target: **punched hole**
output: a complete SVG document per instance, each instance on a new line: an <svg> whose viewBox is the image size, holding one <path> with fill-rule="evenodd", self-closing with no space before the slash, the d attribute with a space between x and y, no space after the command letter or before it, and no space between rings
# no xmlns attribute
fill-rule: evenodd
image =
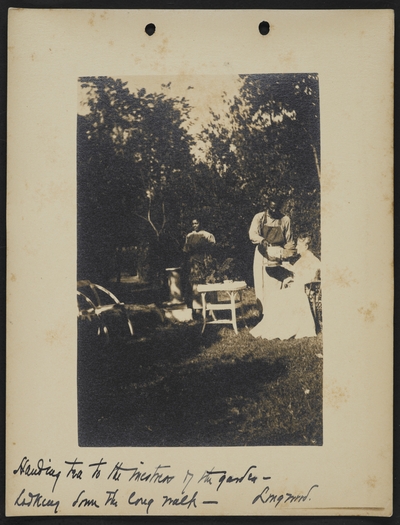
<svg viewBox="0 0 400 525"><path fill-rule="evenodd" d="M266 35L269 33L270 29L270 24L266 21L262 21L259 25L259 31L261 34L262 35Z"/></svg>
<svg viewBox="0 0 400 525"><path fill-rule="evenodd" d="M145 32L150 36L151 36L155 33L156 29L156 26L152 23L148 24L147 24L145 28Z"/></svg>

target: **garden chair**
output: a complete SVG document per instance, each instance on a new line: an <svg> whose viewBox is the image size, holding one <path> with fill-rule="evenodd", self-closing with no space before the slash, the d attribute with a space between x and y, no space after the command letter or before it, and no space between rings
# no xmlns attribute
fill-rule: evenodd
<svg viewBox="0 0 400 525"><path fill-rule="evenodd" d="M305 285L305 292L307 295L310 303L310 307L313 315L317 333L322 332L322 297L321 280L316 280L310 282Z"/></svg>
<svg viewBox="0 0 400 525"><path fill-rule="evenodd" d="M88 329L91 334L95 333L98 336L104 336L108 339L108 330L102 321L101 316L96 313L96 307L94 303L83 293L78 290L77 293L78 313L78 317L79 331L83 330Z"/></svg>
<svg viewBox="0 0 400 525"><path fill-rule="evenodd" d="M124 303L120 302L118 298L109 290L88 280L82 280L77 283L78 289L77 293L78 301L78 320L83 321L88 320L94 324L98 336L105 335L109 341L110 330L120 336L128 332L131 337L134 334L133 327L127 310Z"/></svg>

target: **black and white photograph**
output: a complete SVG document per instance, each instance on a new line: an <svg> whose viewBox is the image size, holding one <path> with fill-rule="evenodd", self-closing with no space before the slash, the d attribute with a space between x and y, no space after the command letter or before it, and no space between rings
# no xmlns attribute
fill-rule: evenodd
<svg viewBox="0 0 400 525"><path fill-rule="evenodd" d="M384 516L392 515L393 409L393 12L384 9L288 10L61 9L10 9L8 32L7 215L6 516L52 517L177 516Z"/></svg>
<svg viewBox="0 0 400 525"><path fill-rule="evenodd" d="M78 321L78 393L79 445L85 446L212 446L323 445L322 392L323 365L320 209L320 142L318 74L314 73L222 76L121 77L80 77L77 135Z"/></svg>

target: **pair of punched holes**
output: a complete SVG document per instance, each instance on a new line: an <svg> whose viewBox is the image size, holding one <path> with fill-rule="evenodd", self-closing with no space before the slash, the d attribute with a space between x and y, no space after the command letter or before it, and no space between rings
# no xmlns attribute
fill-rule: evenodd
<svg viewBox="0 0 400 525"><path fill-rule="evenodd" d="M263 21L259 24L258 28L261 35L266 35L269 33L270 29L270 25L267 21ZM150 36L154 34L156 30L156 26L152 23L148 24L147 24L145 28L145 32Z"/></svg>

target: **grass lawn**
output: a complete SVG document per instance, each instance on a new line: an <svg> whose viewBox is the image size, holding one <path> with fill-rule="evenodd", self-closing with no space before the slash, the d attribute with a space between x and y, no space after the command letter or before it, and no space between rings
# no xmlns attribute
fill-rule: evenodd
<svg viewBox="0 0 400 525"><path fill-rule="evenodd" d="M140 322L134 320L134 326L143 328L133 339L111 342L106 345L80 343L78 351L78 380L79 440L80 446L255 446L278 445L322 445L322 336L287 341L254 339L241 323L238 336L230 327L222 325L207 326L202 336L200 319L189 323L161 324L149 316ZM253 290L248 288L245 299L246 318L249 328L258 322Z"/></svg>

